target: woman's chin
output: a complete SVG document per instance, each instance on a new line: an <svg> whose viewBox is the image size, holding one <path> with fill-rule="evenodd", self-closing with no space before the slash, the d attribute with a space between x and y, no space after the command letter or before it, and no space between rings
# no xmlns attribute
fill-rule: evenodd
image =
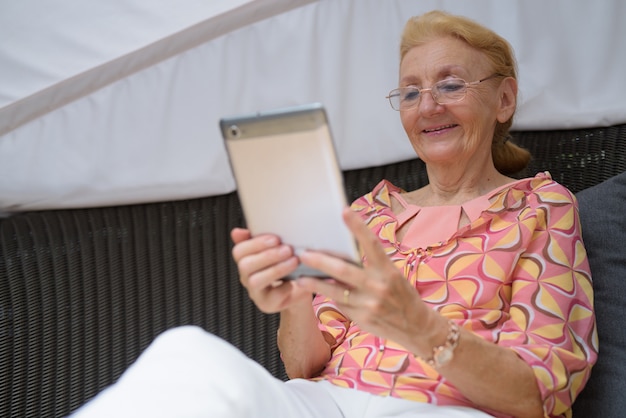
<svg viewBox="0 0 626 418"><path fill-rule="evenodd" d="M444 146L440 144L442 146L425 147L421 148L417 153L420 158L427 164L443 164L447 165L461 162L464 149L462 147L454 146Z"/></svg>

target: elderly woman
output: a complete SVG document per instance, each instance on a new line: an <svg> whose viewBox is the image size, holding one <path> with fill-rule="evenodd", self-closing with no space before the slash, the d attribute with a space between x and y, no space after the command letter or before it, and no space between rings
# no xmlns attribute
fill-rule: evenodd
<svg viewBox="0 0 626 418"><path fill-rule="evenodd" d="M571 405L589 377L597 350L591 279L580 229L576 203L571 193L544 173L520 181L507 176L525 167L530 155L507 140L516 105L517 86L514 56L508 43L497 34L467 19L436 11L409 20L402 35L399 87L388 94L391 106L400 112L401 122L416 153L426 163L430 184L416 191L403 191L383 179L372 192L356 200L343 216L359 244L365 261L360 267L322 253L306 252L296 257L291 248L272 235L251 237L246 229L233 229L234 253L242 281L254 303L264 312L280 312L278 343L290 382L279 381L225 342L196 329L177 329L162 335L118 384L82 411L85 417L112 413L114 403L123 411L167 415L167 398L177 403L176 416L369 417L401 417L569 416ZM300 262L323 271L332 279L302 278L281 282Z"/></svg>

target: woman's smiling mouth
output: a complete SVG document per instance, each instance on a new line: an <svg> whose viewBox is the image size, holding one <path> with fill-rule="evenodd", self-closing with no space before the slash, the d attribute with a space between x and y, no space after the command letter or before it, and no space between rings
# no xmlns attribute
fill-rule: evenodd
<svg viewBox="0 0 626 418"><path fill-rule="evenodd" d="M450 125L445 125L436 127L434 128L424 129L423 132L427 133L431 133L440 131L458 126L459 125L453 124L448 124Z"/></svg>

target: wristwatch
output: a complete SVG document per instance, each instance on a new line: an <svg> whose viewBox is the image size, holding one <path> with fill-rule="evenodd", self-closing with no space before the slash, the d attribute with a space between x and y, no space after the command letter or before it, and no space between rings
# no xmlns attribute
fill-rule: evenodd
<svg viewBox="0 0 626 418"><path fill-rule="evenodd" d="M449 331L446 340L444 344L433 348L433 355L428 359L424 359L425 363L434 368L438 368L447 364L453 359L455 350L459 343L460 330L457 324L451 320L448 321L449 327Z"/></svg>

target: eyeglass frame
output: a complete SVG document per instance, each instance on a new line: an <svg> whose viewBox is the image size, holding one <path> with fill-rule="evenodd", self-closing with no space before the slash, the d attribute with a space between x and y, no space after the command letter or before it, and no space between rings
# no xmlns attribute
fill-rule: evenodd
<svg viewBox="0 0 626 418"><path fill-rule="evenodd" d="M391 90L386 97L389 101L392 108L397 111L413 109L419 105L423 92L429 92L436 103L440 105L446 105L462 101L466 96L468 88L475 86L483 82L498 76L504 77L504 75L499 73L494 73L489 76L479 80L478 81L468 82L461 78L457 77L441 80L435 83L430 88L420 88L412 86L401 87ZM437 96L432 91L434 87L444 82L448 82L451 80L462 80L465 87L464 95L457 100L444 103L440 103ZM396 109L393 105L392 98L395 92L399 95L400 91L404 89L413 89L419 93L418 99L415 104L416 105L407 108L399 109L401 108Z"/></svg>

